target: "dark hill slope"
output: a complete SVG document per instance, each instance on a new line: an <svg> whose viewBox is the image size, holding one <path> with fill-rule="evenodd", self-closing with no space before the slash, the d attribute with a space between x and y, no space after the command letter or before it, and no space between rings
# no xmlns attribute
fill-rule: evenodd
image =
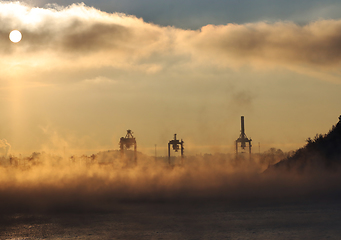
<svg viewBox="0 0 341 240"><path fill-rule="evenodd" d="M307 138L307 143L304 147L299 149L291 156L269 167L265 172L280 171L284 171L304 173L325 170L329 171L338 169L341 165L341 116L340 114L339 121L336 125L332 127L328 134L322 135L316 135L314 139Z"/></svg>

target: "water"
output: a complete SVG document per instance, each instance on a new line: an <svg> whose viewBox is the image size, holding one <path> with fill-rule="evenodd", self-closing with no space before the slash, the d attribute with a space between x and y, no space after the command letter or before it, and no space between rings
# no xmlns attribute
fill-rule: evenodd
<svg viewBox="0 0 341 240"><path fill-rule="evenodd" d="M280 204L257 204L245 206L241 204L232 206L223 202L169 203L128 203L116 205L116 209L109 212L68 213L30 214L10 214L1 216L0 239L7 239L242 239L269 239L273 240L292 239L308 239L312 240L331 239L341 239L341 203L329 201L328 202L310 203L305 202Z"/></svg>

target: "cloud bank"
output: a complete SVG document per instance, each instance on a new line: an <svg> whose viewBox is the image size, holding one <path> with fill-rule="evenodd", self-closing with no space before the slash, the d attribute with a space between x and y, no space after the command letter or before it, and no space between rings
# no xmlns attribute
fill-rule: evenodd
<svg viewBox="0 0 341 240"><path fill-rule="evenodd" d="M204 26L199 30L186 30L173 27L164 27L145 22L141 19L121 13L107 13L82 4L75 4L65 7L54 5L44 8L31 7L22 3L2 1L0 5L0 39L2 59L0 64L17 69L17 73L31 71L74 71L84 69L95 69L109 67L126 71L136 70L148 73L153 73L168 69L179 71L186 69L199 69L203 66L209 66L215 68L228 68L237 69L243 66L250 66L255 69L282 68L338 82L338 77L341 58L341 20L321 20L301 26L290 22L267 23L263 22L244 24L210 25ZM13 28L22 31L23 39L19 44L13 44L8 39L8 34ZM7 69L1 72L10 74Z"/></svg>

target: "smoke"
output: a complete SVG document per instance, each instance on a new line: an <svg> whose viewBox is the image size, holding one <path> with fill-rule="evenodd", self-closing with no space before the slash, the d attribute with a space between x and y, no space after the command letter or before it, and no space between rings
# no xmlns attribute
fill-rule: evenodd
<svg viewBox="0 0 341 240"><path fill-rule="evenodd" d="M294 201L304 198L318 198L333 197L341 191L337 183L340 177L332 174L321 174L317 179L316 176L282 175L260 174L260 165L255 161L243 159L236 160L223 155L216 155L209 158L201 157L193 157L186 159L183 166L178 165L177 159L172 160L173 167L170 167L165 159L156 159L139 156L137 165L129 164L129 159L121 159L114 151L86 157L66 159L46 154L37 154L25 159L16 159L20 164L0 168L0 212L7 212L47 212L61 212L116 211L120 204L130 202L166 202L186 203L216 201L223 201L227 204L243 204L266 203L286 201Z"/></svg>
<svg viewBox="0 0 341 240"><path fill-rule="evenodd" d="M181 71L184 67L200 69L204 66L210 65L216 68L239 68L243 66L251 66L257 69L265 69L277 67L284 68L301 73L339 82L337 75L341 60L341 20L320 20L301 26L291 22L281 22L273 23L261 22L244 24L210 25L204 26L199 30L186 30L173 27L164 27L145 22L137 17L120 13L107 13L82 4L75 4L65 7L54 5L44 8L34 8L19 2L0 1L0 19L3 24L0 25L0 43L4 46L1 50L4 57L3 64L10 64L19 63L16 56L20 56L20 66L25 68L32 67L36 70L42 67L57 71L61 68L65 69L95 69L109 66L124 70L131 69L153 73L161 71L166 68L170 68ZM14 45L8 41L8 33L13 29L19 29L23 34L23 39L19 44Z"/></svg>
<svg viewBox="0 0 341 240"><path fill-rule="evenodd" d="M0 156L8 157L7 156L11 148L11 146L7 141L6 139L2 139L2 141L0 138Z"/></svg>

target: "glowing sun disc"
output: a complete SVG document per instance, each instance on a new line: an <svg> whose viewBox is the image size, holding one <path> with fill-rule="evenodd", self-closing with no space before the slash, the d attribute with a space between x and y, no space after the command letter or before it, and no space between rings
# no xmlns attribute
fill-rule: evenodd
<svg viewBox="0 0 341 240"><path fill-rule="evenodd" d="M10 40L15 43L19 42L22 38L22 33L21 35L20 31L16 30L14 30L10 32L9 37Z"/></svg>

